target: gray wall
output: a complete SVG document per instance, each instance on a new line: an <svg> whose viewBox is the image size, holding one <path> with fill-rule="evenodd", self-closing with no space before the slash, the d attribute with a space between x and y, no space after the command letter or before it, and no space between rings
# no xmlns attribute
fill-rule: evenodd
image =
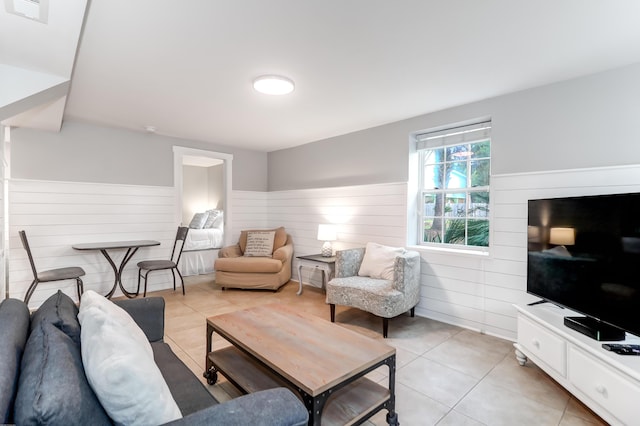
<svg viewBox="0 0 640 426"><path fill-rule="evenodd" d="M232 190L267 191L267 153L245 150L203 142L168 137L159 135L101 126L66 119L59 133L23 128L11 129L11 174L13 178L77 182L108 183L161 186L173 186L174 177L173 166L173 146L178 146L233 154Z"/></svg>
<svg viewBox="0 0 640 426"><path fill-rule="evenodd" d="M635 164L640 164L640 145L636 131L640 118L640 63L615 70L498 97L296 147L269 153L269 191L368 184L390 182L406 182L408 178L409 135L414 132L477 118L491 117L493 121L492 144L492 173L500 174Z"/></svg>

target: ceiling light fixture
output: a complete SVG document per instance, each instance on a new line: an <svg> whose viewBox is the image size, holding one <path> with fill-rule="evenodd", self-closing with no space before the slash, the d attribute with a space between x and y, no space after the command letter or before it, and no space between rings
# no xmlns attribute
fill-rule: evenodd
<svg viewBox="0 0 640 426"><path fill-rule="evenodd" d="M291 93L295 88L294 82L290 79L282 76L272 75L265 75L256 78L253 82L253 86L255 90L261 93L271 95L283 95Z"/></svg>

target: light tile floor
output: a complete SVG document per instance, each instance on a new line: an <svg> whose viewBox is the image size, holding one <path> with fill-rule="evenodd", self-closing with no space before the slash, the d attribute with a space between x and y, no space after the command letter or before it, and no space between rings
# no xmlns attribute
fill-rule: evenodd
<svg viewBox="0 0 640 426"><path fill-rule="evenodd" d="M574 398L530 361L523 367L517 364L511 342L421 317L412 318L407 315L390 320L388 343L397 349L396 406L400 422L403 426L454 425L600 425L606 424ZM221 291L210 275L185 277L186 297L179 289L150 293L149 296L163 296L166 302L165 339L176 353L204 383L206 317L268 303L283 303L295 305L302 310L329 320L329 310L322 290L307 286L301 296L296 296L297 282L290 282L277 292L230 290ZM336 314L336 323L376 339L381 339L381 319L361 311L338 306ZM217 384L207 387L219 401L225 401L241 394L222 377ZM365 425L385 425L385 410L371 418ZM387 380L384 367L369 374L373 380L383 382ZM214 335L214 348L227 343Z"/></svg>

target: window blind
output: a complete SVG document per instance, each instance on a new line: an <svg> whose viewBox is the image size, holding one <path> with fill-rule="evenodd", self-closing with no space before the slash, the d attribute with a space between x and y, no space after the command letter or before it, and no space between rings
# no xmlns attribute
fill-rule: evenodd
<svg viewBox="0 0 640 426"><path fill-rule="evenodd" d="M489 138L491 129L491 121L486 121L478 123L440 130L438 131L416 134L416 148L419 150L472 142Z"/></svg>

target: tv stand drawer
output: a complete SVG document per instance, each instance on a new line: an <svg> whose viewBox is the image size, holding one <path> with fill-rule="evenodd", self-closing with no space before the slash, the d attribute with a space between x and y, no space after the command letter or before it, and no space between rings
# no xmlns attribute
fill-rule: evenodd
<svg viewBox="0 0 640 426"><path fill-rule="evenodd" d="M624 377L580 349L571 346L569 350L569 379L576 389L601 406L608 412L613 413L624 424L630 425L638 422L638 410L637 405L640 400L640 387L629 379Z"/></svg>
<svg viewBox="0 0 640 426"><path fill-rule="evenodd" d="M562 376L566 378L566 345L565 341L552 332L534 323L520 314L518 317L518 343L524 347L528 351L530 356L537 358L546 364Z"/></svg>

